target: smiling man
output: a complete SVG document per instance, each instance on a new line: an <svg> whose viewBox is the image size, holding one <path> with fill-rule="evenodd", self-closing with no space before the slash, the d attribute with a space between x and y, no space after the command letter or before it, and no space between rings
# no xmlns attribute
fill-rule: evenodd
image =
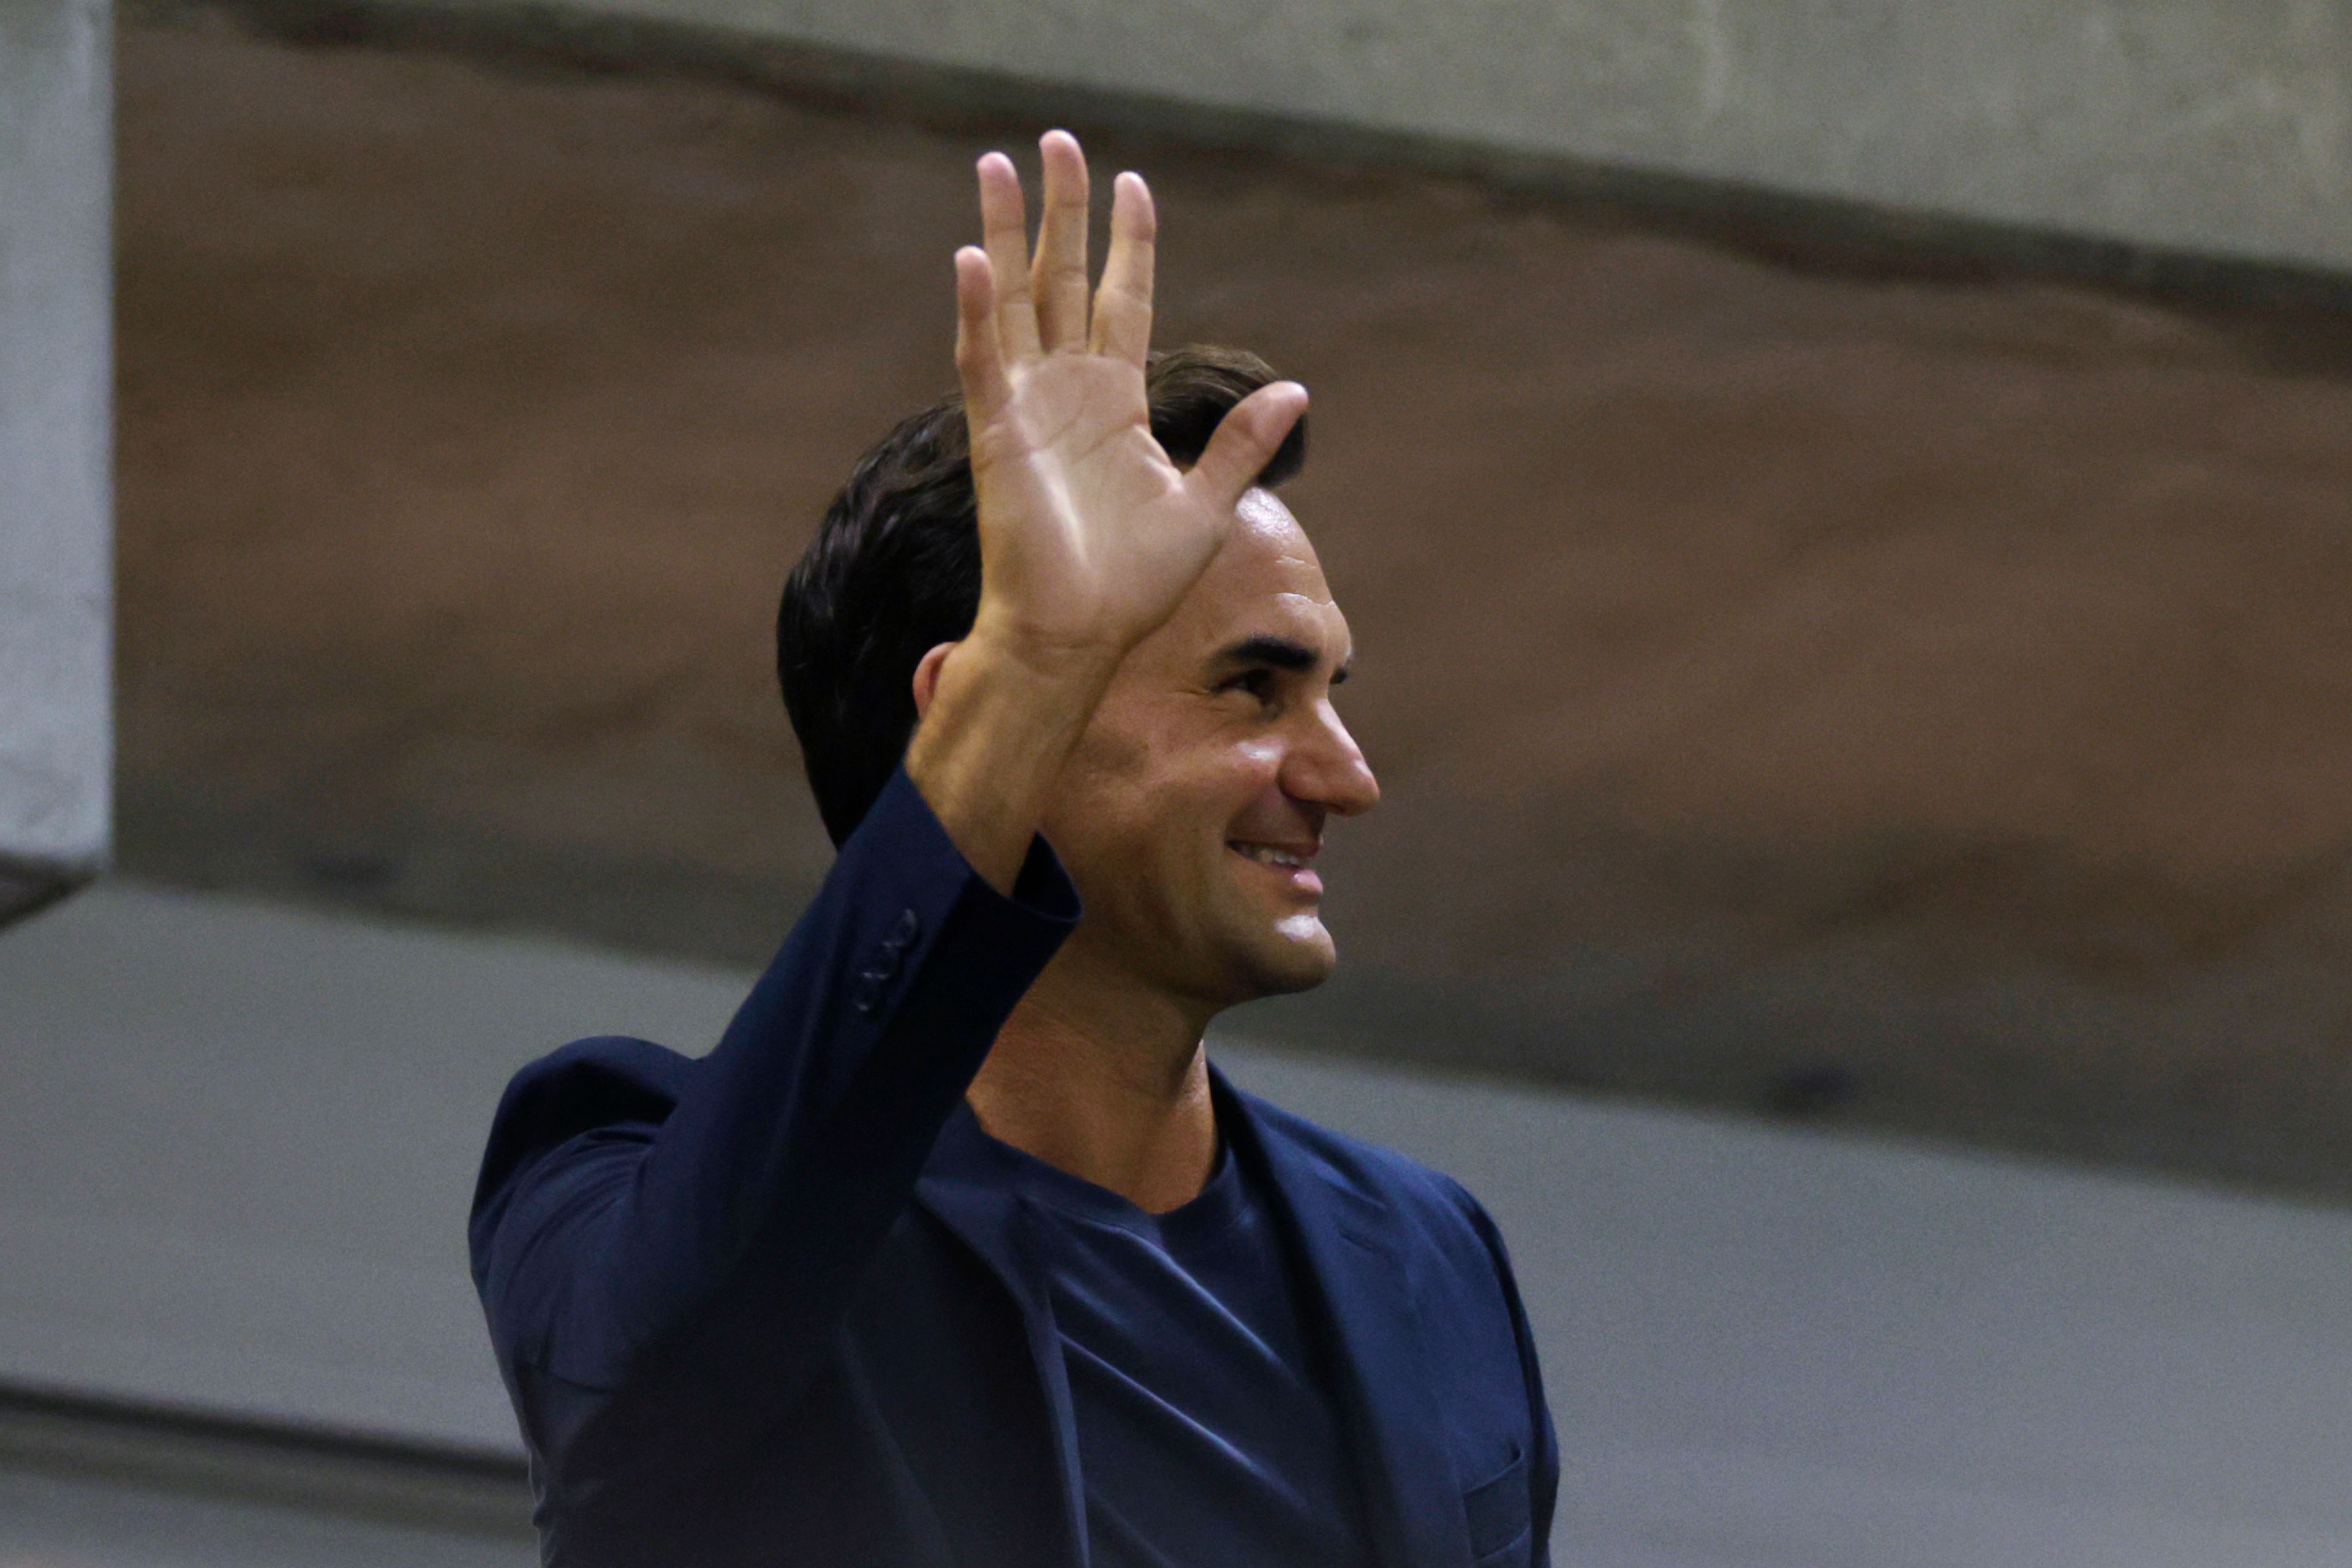
<svg viewBox="0 0 2352 1568"><path fill-rule="evenodd" d="M1332 703L1353 650L1309 542L1273 489L1302 461L1305 392L1234 350L1149 353L1155 213L1140 179L1118 177L1101 288L1088 296L1086 162L1072 138L1045 138L1045 213L1033 255L1013 166L994 153L978 166L985 245L956 256L961 396L907 420L857 466L787 585L779 618L779 672L837 863L717 1047L698 1061L628 1038L578 1041L520 1073L499 1110L474 1205L474 1273L531 1456L545 1561L581 1568L774 1564L1035 1568L1486 1568L1546 1563L1558 1463L1531 1340L1494 1225L1450 1178L1293 1118L1227 1084L1203 1053L1204 1029L1226 1007L1318 984L1336 961L1314 863L1330 820L1368 811L1379 787Z"/></svg>

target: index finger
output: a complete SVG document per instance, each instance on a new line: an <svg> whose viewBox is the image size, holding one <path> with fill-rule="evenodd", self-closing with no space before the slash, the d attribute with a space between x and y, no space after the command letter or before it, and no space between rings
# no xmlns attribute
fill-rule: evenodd
<svg viewBox="0 0 2352 1568"><path fill-rule="evenodd" d="M992 151L979 161L978 173L984 246L991 264L1003 354L1011 362L1036 357L1040 351L1040 338L1032 289L1024 205L1020 177L1009 157Z"/></svg>

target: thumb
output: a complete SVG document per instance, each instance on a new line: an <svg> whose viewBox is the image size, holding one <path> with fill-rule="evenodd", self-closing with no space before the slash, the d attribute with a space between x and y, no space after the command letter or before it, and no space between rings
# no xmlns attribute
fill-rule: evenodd
<svg viewBox="0 0 2352 1568"><path fill-rule="evenodd" d="M1307 407L1307 390L1297 382L1280 381L1258 388L1227 412L1187 479L1188 487L1202 500L1228 511L1263 472Z"/></svg>

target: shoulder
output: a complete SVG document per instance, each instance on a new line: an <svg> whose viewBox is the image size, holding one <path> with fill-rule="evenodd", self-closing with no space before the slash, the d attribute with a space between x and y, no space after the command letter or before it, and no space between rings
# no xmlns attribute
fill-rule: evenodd
<svg viewBox="0 0 2352 1568"><path fill-rule="evenodd" d="M539 1157L587 1133L632 1127L652 1130L667 1120L696 1064L691 1058L644 1040L623 1037L598 1037L575 1041L525 1066L510 1079L494 1116L478 1188L478 1201L501 1187Z"/></svg>
<svg viewBox="0 0 2352 1568"><path fill-rule="evenodd" d="M528 1064L514 1075L502 1098L496 1120L502 1125L541 1124L551 1119L555 1122L665 1119L696 1065L689 1057L644 1040L624 1037L599 1037L577 1040Z"/></svg>
<svg viewBox="0 0 2352 1568"><path fill-rule="evenodd" d="M1234 1090L1265 1141L1282 1149L1294 1170L1301 1164L1321 1184L1350 1200L1362 1225L1372 1215L1385 1216L1380 1223L1402 1235L1391 1238L1435 1244L1444 1253L1490 1267L1488 1238L1494 1234L1493 1223L1474 1195L1455 1178L1398 1152L1328 1129L1245 1091Z"/></svg>

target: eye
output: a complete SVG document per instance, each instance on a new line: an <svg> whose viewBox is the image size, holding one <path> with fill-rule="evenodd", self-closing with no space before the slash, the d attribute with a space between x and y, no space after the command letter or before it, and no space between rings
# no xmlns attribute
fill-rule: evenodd
<svg viewBox="0 0 2352 1568"><path fill-rule="evenodd" d="M1236 689L1244 690L1262 703L1271 701L1276 692L1276 672L1269 668L1257 668L1231 678L1219 686L1218 691Z"/></svg>

